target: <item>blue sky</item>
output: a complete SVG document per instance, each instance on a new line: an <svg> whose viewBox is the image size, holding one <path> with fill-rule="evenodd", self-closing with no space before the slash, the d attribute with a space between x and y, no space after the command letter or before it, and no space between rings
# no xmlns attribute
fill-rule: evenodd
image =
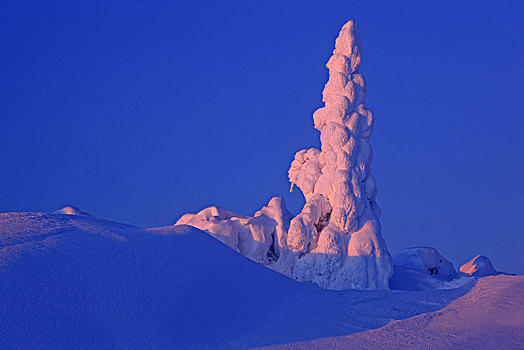
<svg viewBox="0 0 524 350"><path fill-rule="evenodd" d="M313 129L312 112L321 105L321 92L327 79L326 63L341 25L354 18L360 25L364 46L364 63L361 69L368 83L368 107L374 111L376 126L371 141L375 154L373 169L378 185L384 236L392 253L413 245L433 246L457 265L480 253L490 256L496 268L524 274L523 180L524 176L523 145L524 1L398 1L371 2L339 1L244 1L240 2L104 1L1 1L0 14L0 211L51 211L70 204L97 216L142 226L170 225L185 212L194 212L213 204L251 215L275 195L283 196L295 215L304 203L299 190L290 194L287 171L296 150L319 146L319 133Z"/></svg>

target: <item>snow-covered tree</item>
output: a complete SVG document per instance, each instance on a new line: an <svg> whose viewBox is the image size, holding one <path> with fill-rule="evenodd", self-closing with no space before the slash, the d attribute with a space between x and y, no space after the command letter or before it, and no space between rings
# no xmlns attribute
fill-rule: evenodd
<svg viewBox="0 0 524 350"><path fill-rule="evenodd" d="M353 20L343 26L335 43L333 54L326 65L329 70L329 79L323 91L324 107L318 109L313 115L315 128L320 131L321 151L314 148L298 151L289 171L289 181L301 189L307 201L302 211L291 221L287 241L290 251L289 266L285 267L296 279L315 282L324 288L387 288L392 269L391 259L381 235L380 209L376 202L376 184L370 166L373 156L369 141L373 128L374 118L372 112L365 107L366 87L364 78L359 72L362 60L361 39L358 26Z"/></svg>
<svg viewBox="0 0 524 350"><path fill-rule="evenodd" d="M313 149L298 151L289 171L289 181L301 189L306 199L306 203L300 214L293 218L286 208L282 198L273 198L268 205L256 213L253 218L214 207L207 208L196 214L186 214L176 223L191 225L206 231L232 248L249 257L297 280L314 282L323 288L334 289L356 288L361 289L387 288L392 272L392 261L381 235L380 210L376 202L376 184L370 168L373 155L368 141L373 129L373 113L365 108L366 88L364 78L358 71L361 64L361 40L358 27L354 21L350 21L343 26L335 43L335 49L327 64L329 79L323 91L324 106L316 111L313 116L316 129L320 130L321 150Z"/></svg>

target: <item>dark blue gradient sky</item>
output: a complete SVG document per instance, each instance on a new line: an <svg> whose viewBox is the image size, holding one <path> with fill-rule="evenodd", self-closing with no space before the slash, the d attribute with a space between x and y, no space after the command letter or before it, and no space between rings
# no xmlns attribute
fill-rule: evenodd
<svg viewBox="0 0 524 350"><path fill-rule="evenodd" d="M410 2L300 1L183 2L171 1L0 1L0 211L51 211L69 204L100 217L143 226L170 225L185 212L194 212L213 204L251 215L274 195L282 195L295 215L304 203L299 190L290 195L287 171L296 150L319 145L319 133L313 129L312 112L321 105L321 92L327 79L326 63L340 27L351 17L360 24L364 45L364 64L361 70L368 83L368 105L376 115L376 128L371 140L375 155L372 167L378 183L384 236L392 253L413 245L433 246L458 265L481 253L490 256L496 268L524 274L523 162L524 1L414 1Z"/></svg>

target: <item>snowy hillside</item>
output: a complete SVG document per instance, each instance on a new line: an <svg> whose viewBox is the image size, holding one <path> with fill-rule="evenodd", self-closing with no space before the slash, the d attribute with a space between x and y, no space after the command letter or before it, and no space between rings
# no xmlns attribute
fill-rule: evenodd
<svg viewBox="0 0 524 350"><path fill-rule="evenodd" d="M0 220L0 349L38 348L104 348L239 349L267 346L279 348L346 348L351 345L386 348L410 347L447 348L451 345L487 347L495 343L503 348L523 346L524 276L492 276L478 280L472 277L461 288L428 291L360 290L333 291L320 289L311 284L296 282L241 255L207 234L189 226L175 226L145 229L86 216L34 213L2 213Z"/></svg>

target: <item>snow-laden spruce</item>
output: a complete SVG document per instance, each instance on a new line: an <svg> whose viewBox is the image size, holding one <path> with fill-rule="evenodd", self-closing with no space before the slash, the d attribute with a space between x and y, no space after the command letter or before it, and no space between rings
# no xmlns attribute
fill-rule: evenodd
<svg viewBox="0 0 524 350"><path fill-rule="evenodd" d="M301 189L307 201L301 212L293 218L286 209L283 199L276 197L252 218L216 207L207 208L196 214L186 214L175 224L188 224L204 230L239 252L249 257L297 280L313 282L323 288L332 289L364 289L387 288L392 272L392 261L381 234L380 209L376 202L377 186L370 167L373 156L369 141L373 128L373 113L365 107L366 85L363 77L359 72L361 61L361 40L358 27L354 21L349 21L343 26L335 43L333 54L326 65L329 70L329 79L323 91L323 101L325 105L313 114L315 128L320 131L321 149L300 150L296 155L288 172L292 190L294 185Z"/></svg>
<svg viewBox="0 0 524 350"><path fill-rule="evenodd" d="M315 282L321 287L333 289L358 288L387 288L392 271L392 261L381 235L380 210L376 202L377 186L370 167L373 156L369 141L373 128L374 117L371 111L365 107L366 89L365 81L359 70L362 60L361 38L357 24L352 20L343 26L335 43L335 49L326 66L329 70L329 79L323 91L323 101L325 105L313 114L315 128L320 131L321 150L315 149L302 150L297 153L289 171L289 181L301 189L306 199L306 203L301 213L291 221L288 236L288 245L292 256L289 271L298 280Z"/></svg>

